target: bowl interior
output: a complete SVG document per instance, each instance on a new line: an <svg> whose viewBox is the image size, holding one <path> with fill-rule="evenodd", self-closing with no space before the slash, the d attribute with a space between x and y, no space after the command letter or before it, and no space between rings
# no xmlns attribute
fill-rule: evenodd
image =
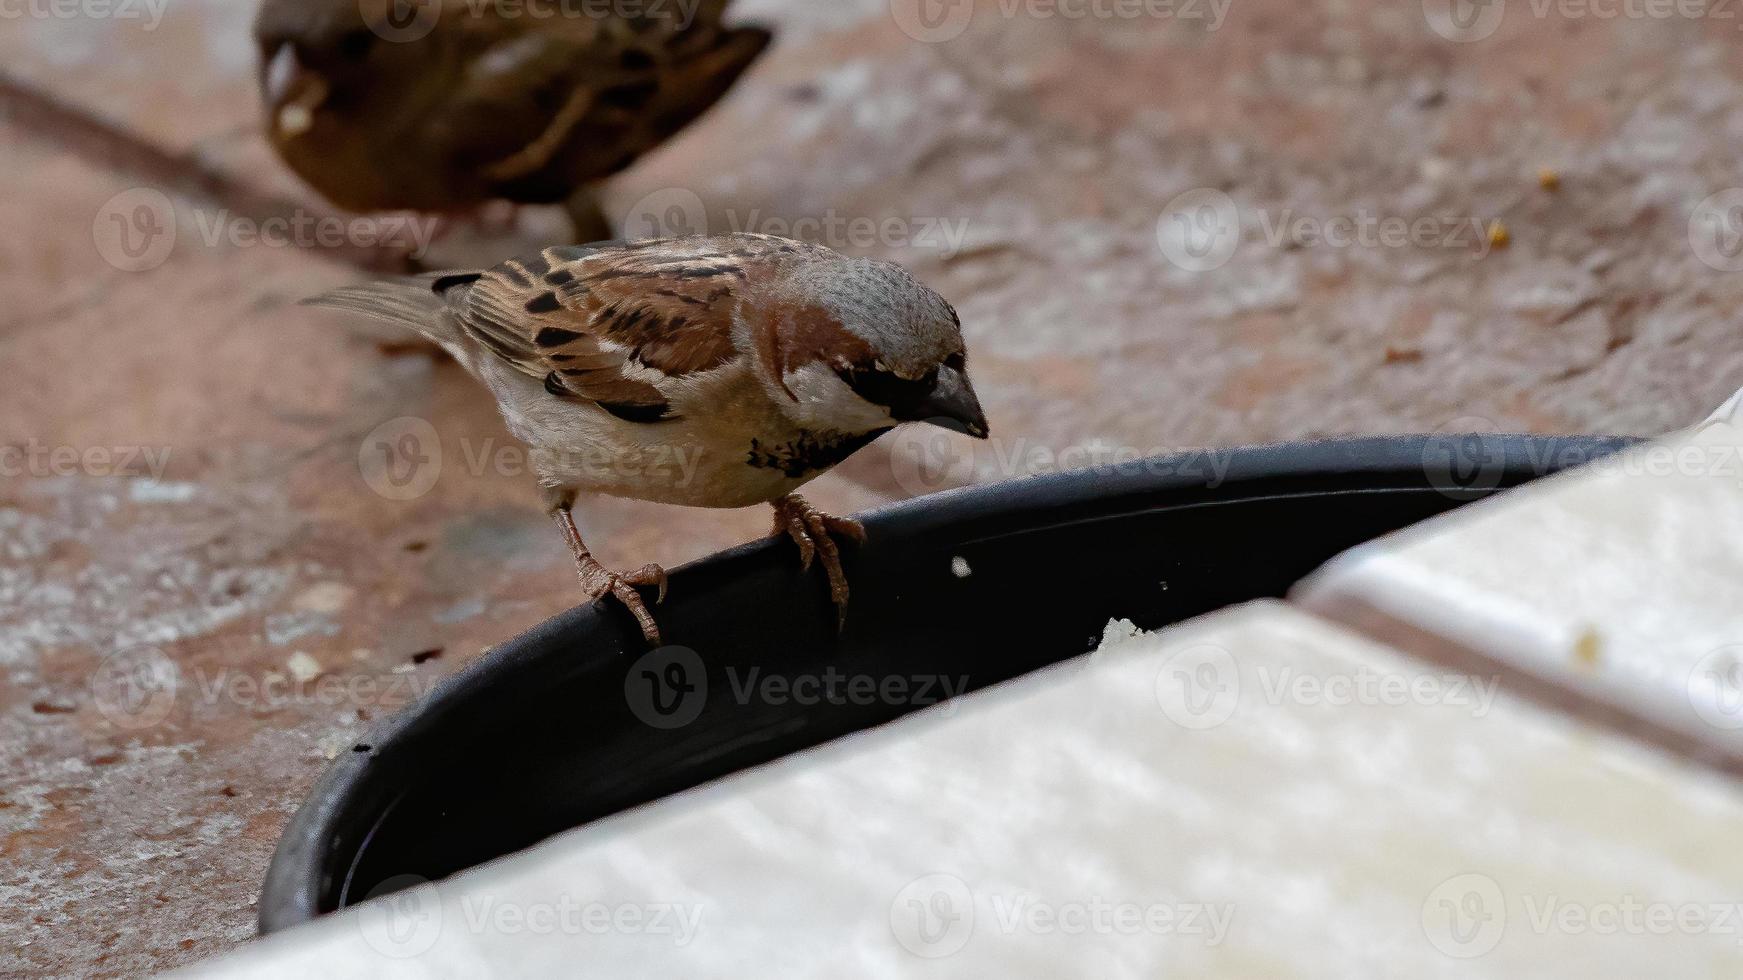
<svg viewBox="0 0 1743 980"><path fill-rule="evenodd" d="M419 704L388 721L333 767L285 834L261 899L263 932L354 903L401 875L434 880L533 844L550 835L926 707L946 694L981 688L1094 649L1111 617L1153 629L1247 600L1277 596L1329 558L1360 543L1543 473L1617 449L1622 441L1489 438L1475 466L1441 465L1449 454L1472 449L1444 439L1383 439L1235 451L1111 473L1067 475L945 494L878 512L867 519L869 541L846 560L853 595L847 627L838 636L821 571L801 574L790 542L760 542L675 571L669 600L655 611L670 646L649 652L622 611L594 606L569 611L479 658Z"/></svg>

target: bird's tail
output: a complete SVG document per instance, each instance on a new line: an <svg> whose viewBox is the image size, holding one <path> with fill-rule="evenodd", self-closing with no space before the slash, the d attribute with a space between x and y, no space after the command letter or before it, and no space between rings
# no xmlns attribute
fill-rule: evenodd
<svg viewBox="0 0 1743 980"><path fill-rule="evenodd" d="M364 316L410 330L444 347L460 339L457 325L446 312L451 300L450 290L477 279L476 273L441 272L394 278L344 287L301 301L303 305L339 310Z"/></svg>

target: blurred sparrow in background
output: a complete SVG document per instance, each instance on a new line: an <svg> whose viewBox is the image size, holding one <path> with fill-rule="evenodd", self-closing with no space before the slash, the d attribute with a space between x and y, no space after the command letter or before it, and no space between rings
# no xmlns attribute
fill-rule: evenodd
<svg viewBox="0 0 1743 980"><path fill-rule="evenodd" d="M429 274L345 288L308 301L401 324L438 343L492 391L512 432L527 444L549 511L562 528L589 597L614 596L634 614L650 644L659 642L658 628L634 586L665 588L665 572L653 564L624 575L609 571L590 555L569 512L578 493L591 492L690 506L732 508L770 501L775 507L775 533L794 537L806 568L819 557L843 623L849 592L833 533L864 540L860 524L816 511L794 491L901 422L922 420L984 439L988 425L968 378L960 322L951 305L897 264L845 257L827 248L772 236L739 234L549 248L486 270ZM646 465L663 457L691 460L689 467Z"/></svg>
<svg viewBox="0 0 1743 980"><path fill-rule="evenodd" d="M624 169L700 115L724 94L771 40L759 27L726 28L720 23L728 0L674 0L637 5L637 15L561 0L416 0L264 0L254 25L270 142L289 166L332 203L356 212L403 209L445 214L473 212L497 198L520 204L565 203L582 242L611 235L590 185Z"/></svg>

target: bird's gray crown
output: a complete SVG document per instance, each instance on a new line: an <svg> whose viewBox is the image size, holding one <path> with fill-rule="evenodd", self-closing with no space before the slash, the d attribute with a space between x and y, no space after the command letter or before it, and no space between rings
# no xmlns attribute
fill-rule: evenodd
<svg viewBox="0 0 1743 980"><path fill-rule="evenodd" d="M867 259L851 258L808 264L794 271L790 283L800 293L828 308L846 330L866 341L890 370L905 377L917 377L936 367L943 359L963 348L958 319L950 305L937 293L896 264Z"/></svg>

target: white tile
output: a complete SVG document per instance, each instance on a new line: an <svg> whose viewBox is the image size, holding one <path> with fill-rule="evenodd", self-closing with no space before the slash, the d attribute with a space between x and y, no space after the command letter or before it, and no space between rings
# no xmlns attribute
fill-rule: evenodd
<svg viewBox="0 0 1743 980"><path fill-rule="evenodd" d="M1736 976L1743 972L1743 851L1733 845L1743 799L1724 777L1515 699L1463 674L1435 675L1397 654L1279 603L1263 603L1215 615L1161 635L1129 637L1110 650L642 810L607 820L428 890L409 916L364 907L291 932L206 967L204 976L243 977L631 976L978 977ZM595 902L638 919L594 933L581 910Z"/></svg>
<svg viewBox="0 0 1743 980"><path fill-rule="evenodd" d="M1546 698L1631 726L1682 749L1733 767L1743 760L1743 397L1742 392L1709 421L1692 431L1639 447L1459 510L1354 550L1336 559L1296 590L1295 599L1391 643L1458 662L1496 663L1542 681Z"/></svg>

